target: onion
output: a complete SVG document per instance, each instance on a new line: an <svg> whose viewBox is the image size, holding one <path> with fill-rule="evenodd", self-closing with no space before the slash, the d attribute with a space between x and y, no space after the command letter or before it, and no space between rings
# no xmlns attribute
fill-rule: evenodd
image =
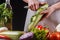
<svg viewBox="0 0 60 40"><path fill-rule="evenodd" d="M7 31L8 31L8 28L6 27L1 27L0 30L0 32Z"/></svg>

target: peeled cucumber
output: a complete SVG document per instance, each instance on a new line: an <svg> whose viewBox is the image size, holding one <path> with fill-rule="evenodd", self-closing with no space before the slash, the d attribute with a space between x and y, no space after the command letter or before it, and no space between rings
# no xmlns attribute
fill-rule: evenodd
<svg viewBox="0 0 60 40"><path fill-rule="evenodd" d="M40 14L40 13L48 8L48 4L46 4L42 6L36 11L36 14L31 17L31 21L29 25L28 26L28 31L29 31L35 27L41 19L43 15L44 14Z"/></svg>
<svg viewBox="0 0 60 40"><path fill-rule="evenodd" d="M19 37L25 32L17 31L4 31L6 32L1 32L0 35L4 35L9 37L13 40L19 40Z"/></svg>

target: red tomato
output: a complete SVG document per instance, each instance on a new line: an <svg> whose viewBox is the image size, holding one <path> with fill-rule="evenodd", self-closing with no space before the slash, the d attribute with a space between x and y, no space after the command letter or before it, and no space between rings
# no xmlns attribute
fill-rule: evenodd
<svg viewBox="0 0 60 40"><path fill-rule="evenodd" d="M50 33L48 37L48 40L60 40L60 32L53 32L55 33Z"/></svg>
<svg viewBox="0 0 60 40"><path fill-rule="evenodd" d="M48 30L48 28L41 26L43 25L39 25L35 27L38 28L40 30L45 29L43 30Z"/></svg>
<svg viewBox="0 0 60 40"><path fill-rule="evenodd" d="M43 26L42 25L39 25L35 27L39 29L39 30L43 29Z"/></svg>
<svg viewBox="0 0 60 40"><path fill-rule="evenodd" d="M11 40L8 36L0 35L0 39Z"/></svg>
<svg viewBox="0 0 60 40"><path fill-rule="evenodd" d="M56 32L55 34L57 38L57 40L60 40L60 32Z"/></svg>

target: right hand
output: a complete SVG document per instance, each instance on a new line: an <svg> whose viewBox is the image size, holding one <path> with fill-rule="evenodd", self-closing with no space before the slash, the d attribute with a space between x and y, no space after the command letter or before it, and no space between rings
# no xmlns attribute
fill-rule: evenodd
<svg viewBox="0 0 60 40"><path fill-rule="evenodd" d="M31 10L35 11L36 10L42 5L46 4L46 2L40 2L37 0L28 0L28 6Z"/></svg>

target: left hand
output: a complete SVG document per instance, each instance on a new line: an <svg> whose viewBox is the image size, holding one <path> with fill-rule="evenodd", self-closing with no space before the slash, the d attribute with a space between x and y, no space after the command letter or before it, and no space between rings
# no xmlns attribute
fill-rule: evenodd
<svg viewBox="0 0 60 40"><path fill-rule="evenodd" d="M54 6L49 6L51 7L47 8L48 9L40 13L45 15L43 17L42 19L47 18L55 11L55 10Z"/></svg>

